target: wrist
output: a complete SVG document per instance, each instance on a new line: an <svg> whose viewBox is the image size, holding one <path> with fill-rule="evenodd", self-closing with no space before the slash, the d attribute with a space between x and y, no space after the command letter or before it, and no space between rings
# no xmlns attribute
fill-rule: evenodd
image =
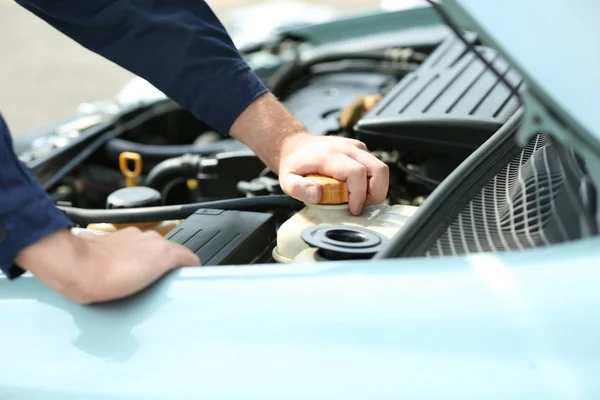
<svg viewBox="0 0 600 400"><path fill-rule="evenodd" d="M271 158L272 167L269 168L278 175L280 171L281 164L296 146L295 144L302 140L304 137L309 135L306 130L302 129L295 131L280 131L273 140L273 145L269 154Z"/></svg>
<svg viewBox="0 0 600 400"><path fill-rule="evenodd" d="M82 291L83 276L87 268L87 243L75 235L67 227L47 235L38 241L21 250L16 256L15 261L20 267L30 272L43 282L68 298L76 300Z"/></svg>
<svg viewBox="0 0 600 400"><path fill-rule="evenodd" d="M294 149L298 148L299 143L305 142L307 136L313 136L305 130L295 132L291 132L284 134L282 134L275 148L274 154L276 157L277 170L274 170L274 172L279 173L281 163L288 155L292 153Z"/></svg>
<svg viewBox="0 0 600 400"><path fill-rule="evenodd" d="M54 263L58 261L55 257L46 257L50 254L60 254L62 263L75 259L77 253L77 237L70 232L70 229L64 228L47 235L21 250L15 258L15 262L24 268L28 269L33 267L37 264Z"/></svg>

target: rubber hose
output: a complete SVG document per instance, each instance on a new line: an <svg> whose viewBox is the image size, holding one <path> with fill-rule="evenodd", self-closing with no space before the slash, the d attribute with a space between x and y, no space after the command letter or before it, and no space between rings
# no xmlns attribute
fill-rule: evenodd
<svg viewBox="0 0 600 400"><path fill-rule="evenodd" d="M396 59L392 56L382 52L364 52L362 53L352 52L346 53L338 53L322 55L305 60L296 59L284 65L273 74L268 84L270 91L275 95L279 97L283 97L285 90L292 84L308 72L310 68L318 64L351 60L393 61Z"/></svg>
<svg viewBox="0 0 600 400"><path fill-rule="evenodd" d="M162 190L167 184L175 179L184 178L195 178L199 172L200 166L202 159L199 155L185 154L185 155L163 161L154 167L147 175L145 185L162 192Z"/></svg>
<svg viewBox="0 0 600 400"><path fill-rule="evenodd" d="M145 163L154 165L166 160L181 156L185 154L192 154L202 156L211 156L215 154L228 151L233 141L223 140L212 143L207 143L200 145L151 145L138 143L116 138L109 140L105 146L105 152L111 162L118 163L119 155L123 152L132 152L139 153Z"/></svg>
<svg viewBox="0 0 600 400"><path fill-rule="evenodd" d="M253 197L169 206L137 208L131 209L86 209L61 206L57 207L75 224L84 225L92 223L137 223L184 219L188 217L199 209L211 209L244 211L265 212L284 209L301 210L305 204L286 195L270 195Z"/></svg>

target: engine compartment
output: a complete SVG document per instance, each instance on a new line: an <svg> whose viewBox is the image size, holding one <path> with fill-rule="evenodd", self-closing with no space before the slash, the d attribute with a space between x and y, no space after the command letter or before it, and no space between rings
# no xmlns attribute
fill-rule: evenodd
<svg viewBox="0 0 600 400"><path fill-rule="evenodd" d="M519 104L457 37L449 36L436 46L368 48L361 51L330 53L295 59L279 68L267 82L271 90L315 135L337 135L364 140L372 153L390 167L390 186L385 204L367 209L360 217L353 217L344 206L319 211L287 198L282 191L275 174L267 169L251 150L235 139L225 138L187 111L168 101L159 102L127 118L101 140L91 139L79 148L66 149L48 162L36 164L34 169L52 197L77 226L79 232L100 234L132 225L158 230L169 239L186 245L198 254L203 265L222 265L283 262L274 249L285 240L312 253L294 254L302 261L365 258L373 257L374 251L357 251L361 243L381 242L393 237L445 178L514 114ZM468 34L466 39L475 45L518 87L522 81L494 52L480 45L475 36ZM61 157L76 157L84 147L90 154L68 170L59 166ZM142 186L151 190L153 201L143 200L133 188ZM328 244L321 246L310 239L311 234L325 239ZM286 229L291 221L300 221L302 228ZM315 228L332 227L332 232L317 232ZM336 217L314 217L319 213ZM338 246L338 252L327 247Z"/></svg>

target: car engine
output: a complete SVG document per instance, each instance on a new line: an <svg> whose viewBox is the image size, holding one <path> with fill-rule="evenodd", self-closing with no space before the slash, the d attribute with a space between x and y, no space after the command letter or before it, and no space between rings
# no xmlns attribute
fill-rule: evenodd
<svg viewBox="0 0 600 400"><path fill-rule="evenodd" d="M462 242L478 243L491 233L481 227L496 216L488 211L479 217L464 212L470 198L481 195L482 188L512 160L499 158L488 174L463 184L474 191L461 193L461 203L451 195L460 191L442 188L479 152L493 144L495 136L500 135L516 149L511 133L503 133L522 107L517 96L468 47L474 48L516 90L522 89L522 79L495 51L482 45L474 34L467 33L462 40L451 34L438 44L374 46L359 51L325 52L295 58L279 68L269 79L270 90L316 135L337 135L362 140L373 154L390 167L390 186L385 204L367 207L359 217L348 212L346 184L327 177L316 177L328 195L322 204L307 206L288 197L282 191L277 178L246 146L234 139L224 137L167 99L134 108L113 121L96 124L93 129L61 129L20 152L21 159L33 168L43 186L73 222L79 234L102 234L133 225L145 229L153 229L196 252L204 266L329 261L373 258L382 253L404 256L398 238L410 231L413 237L428 235L427 229L418 230L419 222L425 218L431 232L439 233L427 247L423 237L421 254L412 247L406 255L431 256L448 253L457 256L452 234L462 236ZM581 185L586 168L575 162L579 169L570 175L557 166L538 167L537 191L515 187L502 194L504 207L498 229L512 231L516 223L523 232L529 229L522 216L542 212L547 216L554 197L544 194L544 204L536 205L547 183L556 191L573 178ZM463 204L436 219L436 209L424 216L423 206L435 202L431 197L443 197L446 204ZM581 229L570 221L556 238L556 242L581 237ZM524 248L521 238L504 247L466 245L473 251L492 251ZM471 217L474 228L452 229L460 215ZM505 179L519 179L524 158ZM520 212L507 208L506 204L520 204ZM543 229L543 219L538 219L537 232ZM531 247L543 243L526 242ZM556 156L550 162L561 163Z"/></svg>

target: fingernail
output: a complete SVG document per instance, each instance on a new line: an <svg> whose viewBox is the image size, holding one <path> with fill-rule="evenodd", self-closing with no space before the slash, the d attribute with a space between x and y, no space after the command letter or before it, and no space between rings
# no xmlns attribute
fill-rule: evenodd
<svg viewBox="0 0 600 400"><path fill-rule="evenodd" d="M353 212L354 215L359 215L362 211L362 205L358 205L360 206L355 206Z"/></svg>
<svg viewBox="0 0 600 400"><path fill-rule="evenodd" d="M312 186L308 186L305 191L306 199L309 202L317 202L318 200L317 195L318 197L318 192L316 187Z"/></svg>

